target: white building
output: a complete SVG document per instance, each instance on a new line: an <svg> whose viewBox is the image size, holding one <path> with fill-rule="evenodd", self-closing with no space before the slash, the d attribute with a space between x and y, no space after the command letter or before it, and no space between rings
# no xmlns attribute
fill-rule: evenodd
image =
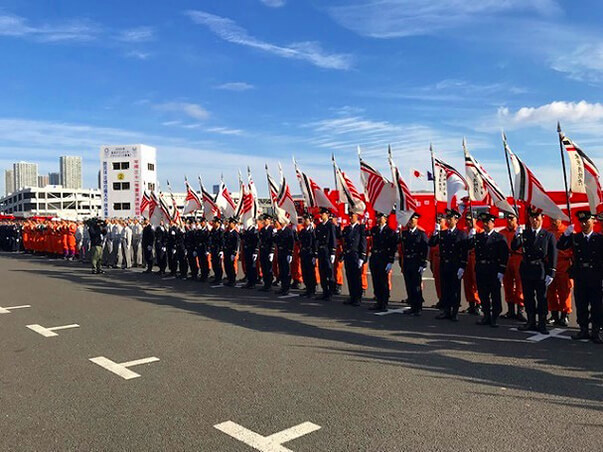
<svg viewBox="0 0 603 452"><path fill-rule="evenodd" d="M101 173L101 187L103 206L102 214L105 218L118 217L124 218L140 216L140 200L144 190L155 190L157 184L156 161L156 149L142 144L116 146L110 145L101 146L100 151Z"/></svg>
<svg viewBox="0 0 603 452"><path fill-rule="evenodd" d="M82 157L76 156L61 156L59 160L60 174L60 184L66 188L77 189L82 188Z"/></svg>
<svg viewBox="0 0 603 452"><path fill-rule="evenodd" d="M14 174L13 170L5 170L5 196L15 191L14 180Z"/></svg>
<svg viewBox="0 0 603 452"><path fill-rule="evenodd" d="M18 190L25 187L38 187L38 165L35 163L19 162L13 164L14 185L14 189Z"/></svg>
<svg viewBox="0 0 603 452"><path fill-rule="evenodd" d="M78 220L101 216L101 192L97 189L68 189L61 186L49 185L45 187L26 187L0 199L0 212L7 214L12 214L19 217L46 216L58 217L63 219Z"/></svg>

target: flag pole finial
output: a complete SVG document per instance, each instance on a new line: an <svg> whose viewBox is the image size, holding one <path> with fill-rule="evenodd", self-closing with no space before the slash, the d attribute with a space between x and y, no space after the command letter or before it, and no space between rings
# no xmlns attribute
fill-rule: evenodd
<svg viewBox="0 0 603 452"><path fill-rule="evenodd" d="M562 129L561 128L559 120L557 123L557 131L560 135L562 133Z"/></svg>

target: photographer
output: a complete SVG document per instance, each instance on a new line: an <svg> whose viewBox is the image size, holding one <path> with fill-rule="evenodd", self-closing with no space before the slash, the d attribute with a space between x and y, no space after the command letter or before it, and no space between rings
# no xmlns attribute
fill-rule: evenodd
<svg viewBox="0 0 603 452"><path fill-rule="evenodd" d="M107 233L106 222L100 219L90 219L87 224L89 233L91 250L91 255L92 273L97 274L106 273L101 269L103 246L103 240Z"/></svg>

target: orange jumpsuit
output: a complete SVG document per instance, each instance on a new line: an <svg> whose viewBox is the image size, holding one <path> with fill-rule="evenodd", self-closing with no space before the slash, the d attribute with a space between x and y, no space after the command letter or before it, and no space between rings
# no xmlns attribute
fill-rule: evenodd
<svg viewBox="0 0 603 452"><path fill-rule="evenodd" d="M509 247L509 258L503 280L504 291L505 297L505 301L510 304L516 304L523 307L523 297L521 279L519 270L522 259L522 255L521 251L515 251L511 250L511 243L514 237L517 228L511 229L506 227L499 232L505 237Z"/></svg>
<svg viewBox="0 0 603 452"><path fill-rule="evenodd" d="M294 246L291 265L291 274L293 282L298 284L302 284L303 282L301 267L300 250L300 245L298 240L294 241ZM297 230L298 232L304 228L302 224L297 224Z"/></svg>
<svg viewBox="0 0 603 452"><path fill-rule="evenodd" d="M463 278L463 282L466 301L470 303L480 304L480 300L478 295L475 268L475 250L470 248L468 255L468 259L466 267ZM480 233L484 230L479 227L475 225L476 233ZM467 235L469 232L467 229Z"/></svg>
<svg viewBox="0 0 603 452"><path fill-rule="evenodd" d="M344 253L343 246L343 239L338 237L335 255L334 270L334 276L335 276L334 280L336 285L341 286L343 285L343 257Z"/></svg>
<svg viewBox="0 0 603 452"><path fill-rule="evenodd" d="M553 281L547 291L547 299L549 311L554 311L567 314L571 313L571 292L573 285L573 281L569 276L568 272L572 259L572 248L562 251L558 250L558 256L555 276ZM561 224L559 228L552 224L548 229L555 237L558 240L567 228L566 225Z"/></svg>

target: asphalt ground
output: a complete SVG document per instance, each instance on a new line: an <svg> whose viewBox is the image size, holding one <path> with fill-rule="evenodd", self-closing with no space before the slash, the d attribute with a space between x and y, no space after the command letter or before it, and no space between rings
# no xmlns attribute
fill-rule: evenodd
<svg viewBox="0 0 603 452"><path fill-rule="evenodd" d="M324 302L231 288L213 288L207 283L160 278L133 270L110 270L106 275L93 275L80 264L31 256L0 254L0 307L31 305L0 314L0 451L148 451L179 450L202 451L448 451L598 451L603 449L603 346L566 339L574 328L535 342L532 334L511 330L517 324L503 321L498 329L475 325L476 317L463 314L459 323L435 320L435 311L427 309L420 318L394 313L378 317L366 307L343 306L343 296ZM101 355L119 364L155 356L159 361L129 367L141 377L126 380L89 360ZM214 427L229 420L259 435L256 449ZM267 446L261 439L307 422L321 428L286 442L274 438ZM26 327L34 323L47 328L75 324L80 327L54 331L59 336L45 337ZM398 267L394 277L394 299L404 298ZM427 306L434 303L433 281L425 281Z"/></svg>

